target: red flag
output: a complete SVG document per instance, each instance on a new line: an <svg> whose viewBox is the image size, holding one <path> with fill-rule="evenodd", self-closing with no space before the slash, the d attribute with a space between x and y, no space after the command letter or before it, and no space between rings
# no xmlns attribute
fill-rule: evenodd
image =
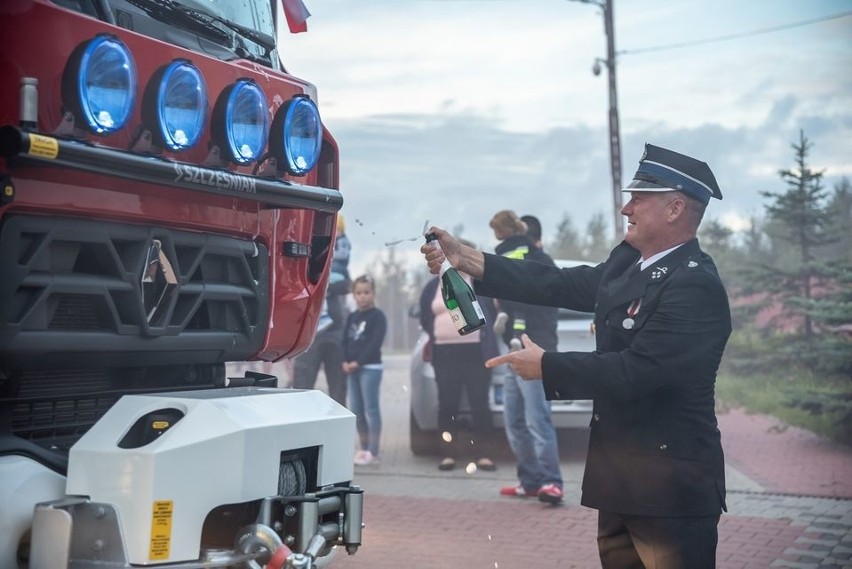
<svg viewBox="0 0 852 569"><path fill-rule="evenodd" d="M307 20L310 14L302 0L282 0L282 4L289 29L291 33L307 32Z"/></svg>

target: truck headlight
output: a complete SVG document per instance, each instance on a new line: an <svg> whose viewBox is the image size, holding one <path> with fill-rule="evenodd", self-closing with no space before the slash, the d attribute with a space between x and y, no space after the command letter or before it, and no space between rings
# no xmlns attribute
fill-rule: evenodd
<svg viewBox="0 0 852 569"><path fill-rule="evenodd" d="M252 80L240 79L223 91L219 97L214 113L215 137L219 145L227 154L229 159L239 164L246 164L256 161L265 149L267 139L269 122L266 97L258 85Z"/></svg>
<svg viewBox="0 0 852 569"><path fill-rule="evenodd" d="M316 164L319 157L322 141L322 126L318 110L314 102L307 95L297 95L279 109L272 124L270 145L270 149L278 161L291 174L301 176L310 171Z"/></svg>
<svg viewBox="0 0 852 569"><path fill-rule="evenodd" d="M143 106L146 123L152 131L159 134L161 144L169 149L178 151L188 149L197 143L203 132L207 113L207 97L206 84L200 71L189 61L175 60L159 70L152 78L148 85Z"/></svg>
<svg viewBox="0 0 852 569"><path fill-rule="evenodd" d="M97 134L109 134L125 126L133 110L135 101L137 82L135 63L129 50L118 38L107 35L99 35L78 47L70 57L63 76L63 99L88 129Z"/></svg>

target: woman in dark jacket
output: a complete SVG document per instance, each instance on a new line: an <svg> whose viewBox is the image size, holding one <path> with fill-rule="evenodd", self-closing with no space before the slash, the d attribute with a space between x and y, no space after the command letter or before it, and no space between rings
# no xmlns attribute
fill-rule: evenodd
<svg viewBox="0 0 852 569"><path fill-rule="evenodd" d="M441 432L440 443L443 457L439 465L439 470L452 470L463 449L471 449L477 468L492 472L496 467L490 456L490 438L494 434L488 398L492 372L483 365L486 360L498 354L497 346L491 323L494 317L493 300L480 296L479 301L488 324L474 332L463 336L459 335L443 302L439 285L439 278L434 278L426 284L420 298L420 322L423 329L429 336L432 358L438 392L438 426ZM461 441L457 420L460 408L461 396L466 391L472 417L472 437Z"/></svg>

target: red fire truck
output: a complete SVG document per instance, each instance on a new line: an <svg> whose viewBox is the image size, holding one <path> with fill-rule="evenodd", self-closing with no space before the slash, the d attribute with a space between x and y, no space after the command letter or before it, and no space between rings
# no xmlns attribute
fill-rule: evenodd
<svg viewBox="0 0 852 569"><path fill-rule="evenodd" d="M320 120L315 86L287 73L277 48L277 31L284 19L280 0L5 0L0 3L0 74L0 362L0 567L304 567L327 565L337 549L355 553L361 540L362 490L351 484L355 417L321 392L277 388L277 378L257 372L227 378L226 362L290 358L304 350L313 339L327 284L337 213L340 208L338 145Z"/></svg>

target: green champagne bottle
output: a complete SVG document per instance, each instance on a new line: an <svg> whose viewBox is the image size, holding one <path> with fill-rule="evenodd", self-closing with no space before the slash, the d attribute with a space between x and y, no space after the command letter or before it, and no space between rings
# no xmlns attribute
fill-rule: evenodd
<svg viewBox="0 0 852 569"><path fill-rule="evenodd" d="M486 321L480 305L471 287L446 258L440 268L440 275L442 298L460 335L465 335L476 330L485 325ZM432 243L434 247L441 248L436 236L433 232L425 235L426 243Z"/></svg>

